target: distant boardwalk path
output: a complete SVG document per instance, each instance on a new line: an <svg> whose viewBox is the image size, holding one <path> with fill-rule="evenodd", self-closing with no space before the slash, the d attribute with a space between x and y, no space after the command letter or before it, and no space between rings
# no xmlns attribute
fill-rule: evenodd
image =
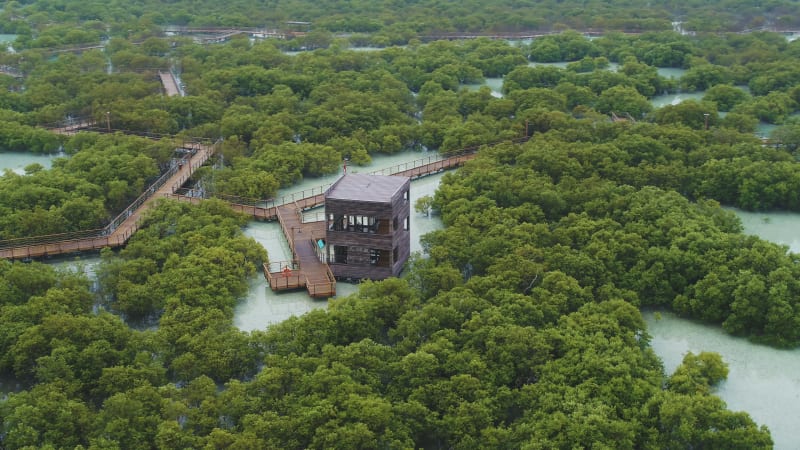
<svg viewBox="0 0 800 450"><path fill-rule="evenodd" d="M182 160L165 173L105 228L71 233L5 240L0 241L0 259L24 259L42 257L101 249L105 247L116 247L124 245L140 225L142 216L154 203L156 199L166 197L175 192L214 152L214 144L193 143L184 145L190 146L194 154Z"/></svg>
<svg viewBox="0 0 800 450"><path fill-rule="evenodd" d="M167 72L159 71L159 76L167 96L183 96L183 92L180 88L172 72Z"/></svg>

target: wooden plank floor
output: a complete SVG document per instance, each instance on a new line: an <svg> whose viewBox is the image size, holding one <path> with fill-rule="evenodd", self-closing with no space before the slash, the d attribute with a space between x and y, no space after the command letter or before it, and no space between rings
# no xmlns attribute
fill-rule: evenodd
<svg viewBox="0 0 800 450"><path fill-rule="evenodd" d="M180 90L174 77L171 72L165 72L159 71L158 73L163 86L167 96L176 96L180 95Z"/></svg>
<svg viewBox="0 0 800 450"><path fill-rule="evenodd" d="M327 264L319 260L315 251L316 239L325 237L325 223L321 221L305 223L301 221L299 210L295 204L290 204L277 207L277 215L283 231L288 241L298 268L290 273L285 275L279 272L271 273L265 273L272 289L277 290L293 289L304 286L311 297L330 297L336 294L336 282Z"/></svg>
<svg viewBox="0 0 800 450"><path fill-rule="evenodd" d="M188 159L188 163L180 165L178 170L152 195L139 208L132 211L130 215L111 235L111 237L127 235L129 237L132 230L138 229L138 226L144 214L158 199L166 197L172 194L184 184L200 166L201 166L210 158L214 151L214 147L209 145L198 146L198 151Z"/></svg>
<svg viewBox="0 0 800 450"><path fill-rule="evenodd" d="M266 207L251 205L247 205L235 203L228 203L231 208L235 211L252 216L256 219L263 220L277 220L277 211L279 207L272 206ZM320 206L324 204L324 194L318 194L299 199L294 203L302 209L308 209ZM193 197L177 194L168 194L167 197L177 200L197 204L204 200L202 197Z"/></svg>

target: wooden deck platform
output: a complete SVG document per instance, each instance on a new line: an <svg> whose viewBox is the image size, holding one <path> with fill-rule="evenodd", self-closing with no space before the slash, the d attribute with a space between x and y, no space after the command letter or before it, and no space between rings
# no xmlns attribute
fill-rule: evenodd
<svg viewBox="0 0 800 450"><path fill-rule="evenodd" d="M273 290L278 291L305 288L311 297L324 298L335 296L336 292L336 281L328 265L319 259L315 250L317 239L324 238L325 234L325 221L319 221L302 223L302 211L298 204L288 204L276 208L277 217L291 249L293 257L293 262L272 263L264 266L264 274Z"/></svg>

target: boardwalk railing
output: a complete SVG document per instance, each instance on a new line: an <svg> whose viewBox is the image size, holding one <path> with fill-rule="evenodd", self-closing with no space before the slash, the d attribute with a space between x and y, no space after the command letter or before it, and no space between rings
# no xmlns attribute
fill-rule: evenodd
<svg viewBox="0 0 800 450"><path fill-rule="evenodd" d="M23 238L0 241L0 255L7 259L23 259L83 251L97 250L107 247L117 247L122 245L137 231L141 221L137 219L135 223L122 234L110 235L104 235L103 230L91 230L73 233L56 234L47 236L38 236L34 238Z"/></svg>
<svg viewBox="0 0 800 450"><path fill-rule="evenodd" d="M145 131L116 128L111 127L109 122L103 119L92 117L76 117L69 120L39 124L38 126L58 134L71 133L82 131L101 133L118 133L130 136L136 136L158 141L169 139L173 140L177 148L197 149L201 146L209 146L215 143L213 139L204 137L186 136Z"/></svg>
<svg viewBox="0 0 800 450"><path fill-rule="evenodd" d="M264 274L270 286L273 290L278 291L302 288L306 288L310 296L315 297L331 297L336 295L336 281L332 272L326 264L325 269L326 281L322 282L312 283L294 263L282 261L276 262L265 263L263 267Z"/></svg>
<svg viewBox="0 0 800 450"><path fill-rule="evenodd" d="M0 249L9 249L27 247L37 245L58 244L56 243L78 241L100 236L102 236L104 229L96 229L46 235L0 240Z"/></svg>
<svg viewBox="0 0 800 450"><path fill-rule="evenodd" d="M308 213L301 213L301 223L308 223L326 221L326 215L324 211L319 211L310 214Z"/></svg>
<svg viewBox="0 0 800 450"><path fill-rule="evenodd" d="M138 217L119 233L115 233L120 226L138 211L147 200L155 195L158 190L186 164L191 160L192 152L175 161L169 169L162 174L152 183L129 205L103 228L41 236L37 236L0 240L0 257L13 259L27 258L82 251L95 250L108 246L113 247L124 245L133 233L138 230L141 222ZM205 152L203 161L214 151L212 146L197 144L197 148ZM200 159L194 163L195 167L200 164Z"/></svg>
<svg viewBox="0 0 800 450"><path fill-rule="evenodd" d="M281 272L282 274L284 270L288 268L290 270L297 270L299 269L298 265L296 261L287 261L272 261L268 263L263 264L265 270L271 273L276 273Z"/></svg>
<svg viewBox="0 0 800 450"><path fill-rule="evenodd" d="M104 228L104 232L110 234L129 217L144 204L144 202L154 195L157 190L166 183L166 181L174 175L179 170L180 164L175 164L148 187L146 190ZM184 156L184 160L188 158Z"/></svg>
<svg viewBox="0 0 800 450"><path fill-rule="evenodd" d="M320 236L312 232L311 237L312 244L315 253L319 261L324 264L327 264L328 262L326 254L324 247L320 247L317 243L320 239L324 242L326 242L326 237L324 234Z"/></svg>
<svg viewBox="0 0 800 450"><path fill-rule="evenodd" d="M0 250L61 242L74 242L80 239L106 239L110 246L118 246L124 244L129 236L120 242L110 242L110 235L173 175L182 168L181 164L189 164L191 154L184 156L180 163L174 165L150 186L130 205L104 228L77 232L6 240L0 240ZM321 205L324 201L324 194L332 184L327 184L276 198L262 200L220 195L216 196L231 203L232 207L242 212L252 211L254 216L266 219L274 218L266 213L274 213L279 221L282 220L277 211L278 207L293 203L297 212ZM474 146L458 152L445 155L437 154L372 172L374 174L392 175L405 173L415 177L458 166L475 154L480 146ZM202 157L192 163L190 173L204 163L213 152L213 146L208 139L179 138L182 142L183 148L203 152ZM195 203L200 201L200 197L181 195L191 191L179 188L191 176L188 172L172 185L166 196ZM526 141L527 136L509 141L513 143ZM292 255L296 254L293 239L287 239L292 245ZM160 135L164 138L177 138L173 136ZM300 224L311 222L302 220L302 214Z"/></svg>
<svg viewBox="0 0 800 450"><path fill-rule="evenodd" d="M298 222L301 224L305 223L304 222L303 210L301 208L296 202L294 202L294 206L295 206L294 210L297 216Z"/></svg>
<svg viewBox="0 0 800 450"><path fill-rule="evenodd" d="M176 170L180 170L183 165L189 165L190 170L173 183L170 194L173 194L182 188L181 187L193 174L193 173L209 159L214 150L213 146L205 145L196 149L192 149L191 153L184 156L178 164ZM197 151L201 152L201 157L192 163L191 158Z"/></svg>
<svg viewBox="0 0 800 450"><path fill-rule="evenodd" d="M325 185L304 190L275 198L259 199L223 194L216 194L210 195L204 192L202 193L202 198L207 198L214 197L236 205L265 209L273 208L299 202L324 194L331 185L330 183ZM177 194L189 196L194 196L193 193L201 194L194 189L187 188L183 188L176 191ZM304 205L300 205L304 210L310 206Z"/></svg>
<svg viewBox="0 0 800 450"><path fill-rule="evenodd" d="M113 219L103 228L56 234L41 236L37 236L0 240L0 249L4 249L28 247L59 243L74 242L95 238L108 240L110 235L127 219L173 175L178 171L178 165L175 165L156 180L138 197L124 210ZM126 235L122 243L124 243L131 235ZM138 230L138 220L135 228ZM118 244L115 240L114 244Z"/></svg>
<svg viewBox="0 0 800 450"><path fill-rule="evenodd" d="M286 226L284 217L280 210L281 209L276 209L277 218L281 227L285 234L288 232L292 232L293 234L293 229L290 229ZM290 246L291 253L294 259L296 253L297 255L294 240L294 236L287 235L286 238Z"/></svg>
<svg viewBox="0 0 800 450"><path fill-rule="evenodd" d="M302 287L306 284L306 280L298 269L296 262L283 261L263 263L264 276L273 290L282 290L293 289Z"/></svg>
<svg viewBox="0 0 800 450"><path fill-rule="evenodd" d="M326 282L316 283L309 283L307 278L306 281L306 287L309 294L313 297L331 297L336 295L336 280L329 266L324 264L327 280Z"/></svg>
<svg viewBox="0 0 800 450"><path fill-rule="evenodd" d="M478 148L469 148L455 153L443 155L438 153L433 155L404 163L401 163L390 167L369 172L369 174L376 175L394 175L409 171L410 170L427 166L433 163L446 161L466 155L472 155L476 153Z"/></svg>
<svg viewBox="0 0 800 450"><path fill-rule="evenodd" d="M307 290L312 297L328 297L335 296L336 292L336 279L327 262L324 248L320 248L318 244L319 239L325 240L325 234L319 235L313 232L310 234L310 243L318 260L323 264L326 281L322 282L312 283L306 278Z"/></svg>

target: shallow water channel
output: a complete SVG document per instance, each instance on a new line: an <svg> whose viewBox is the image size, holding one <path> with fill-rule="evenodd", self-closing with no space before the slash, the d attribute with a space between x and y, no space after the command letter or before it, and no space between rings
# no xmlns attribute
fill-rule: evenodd
<svg viewBox="0 0 800 450"><path fill-rule="evenodd" d="M647 323L653 349L664 362L666 374L671 374L687 352L713 351L720 354L729 367L728 379L720 384L716 392L728 405L731 410L748 412L758 424L768 426L772 434L776 449L800 449L800 435L796 431L800 410L800 349L780 350L752 343L742 338L735 338L725 333L720 326L707 325L680 318L668 312L642 311ZM788 247L790 252L800 253L800 214L780 212L769 213L734 210L742 221L745 232Z"/></svg>
<svg viewBox="0 0 800 450"><path fill-rule="evenodd" d="M29 152L0 152L0 177L4 170L8 169L22 176L25 172L24 168L31 164L38 163L46 169L49 169L52 165L52 161L56 158L66 156L63 154L40 154Z"/></svg>

